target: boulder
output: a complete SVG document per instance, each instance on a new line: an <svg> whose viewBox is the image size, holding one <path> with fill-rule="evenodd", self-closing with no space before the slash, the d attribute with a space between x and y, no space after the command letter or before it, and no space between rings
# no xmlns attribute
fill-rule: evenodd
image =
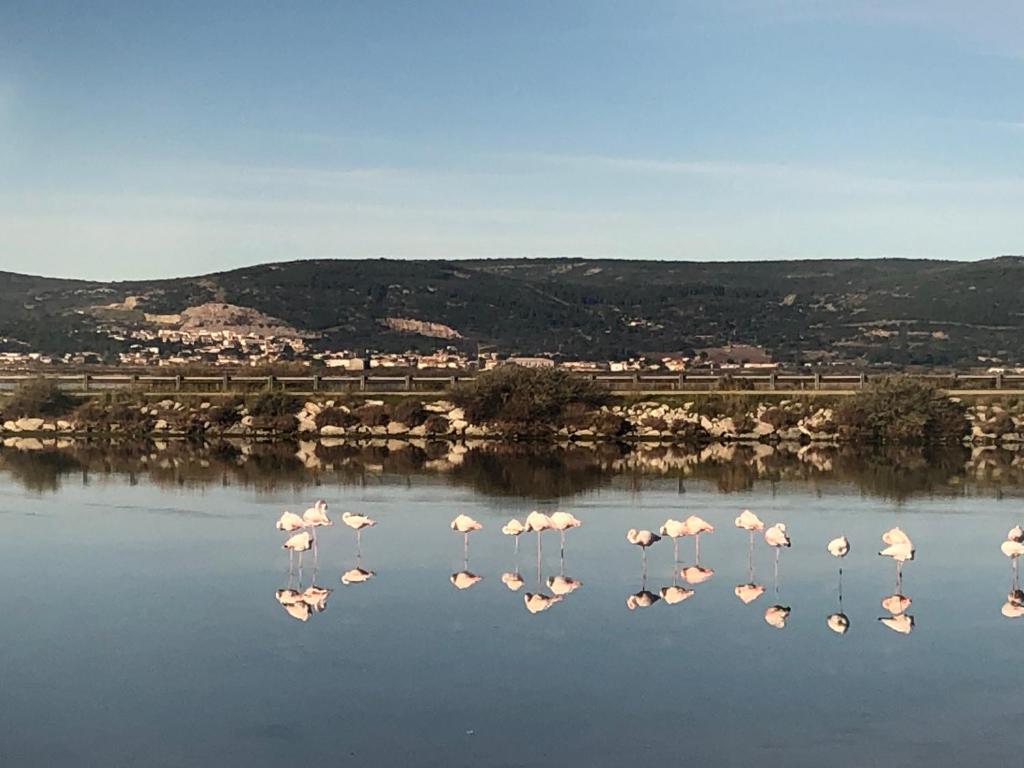
<svg viewBox="0 0 1024 768"><path fill-rule="evenodd" d="M409 427L404 423L396 421L391 421L387 424L386 431L388 435L395 435L404 434L409 431Z"/></svg>
<svg viewBox="0 0 1024 768"><path fill-rule="evenodd" d="M443 400L430 403L428 403L423 406L425 411L433 413L441 413L443 414L453 410L456 406L452 403L448 401Z"/></svg>
<svg viewBox="0 0 1024 768"><path fill-rule="evenodd" d="M448 416L449 420L453 421L465 421L465 414L464 409L460 408L454 408L448 411Z"/></svg>
<svg viewBox="0 0 1024 768"><path fill-rule="evenodd" d="M24 432L33 432L38 431L43 427L44 419L40 418L20 418L15 423L15 427L17 431Z"/></svg>
<svg viewBox="0 0 1024 768"><path fill-rule="evenodd" d="M452 430L459 431L465 430L469 423L463 419L456 419L452 418L454 419L450 419L449 425Z"/></svg>

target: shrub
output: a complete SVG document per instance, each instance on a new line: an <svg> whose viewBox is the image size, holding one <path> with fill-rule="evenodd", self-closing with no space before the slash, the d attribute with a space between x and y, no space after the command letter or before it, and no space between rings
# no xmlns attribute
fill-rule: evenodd
<svg viewBox="0 0 1024 768"><path fill-rule="evenodd" d="M267 392L256 397L249 408L250 414L256 419L274 419L284 416L293 417L302 407L303 403L298 397L282 392Z"/></svg>
<svg viewBox="0 0 1024 768"><path fill-rule="evenodd" d="M316 415L315 420L317 427L321 429L326 426L350 427L360 422L359 417L350 412L337 408L325 408Z"/></svg>
<svg viewBox="0 0 1024 768"><path fill-rule="evenodd" d="M794 410L776 406L766 409L760 419L769 424L777 430L788 429L797 426L802 414Z"/></svg>
<svg viewBox="0 0 1024 768"><path fill-rule="evenodd" d="M207 410L206 417L212 427L218 428L222 430L229 428L239 423L242 417L240 411L240 407L244 405L244 399L240 396L234 396L224 401L213 406Z"/></svg>
<svg viewBox="0 0 1024 768"><path fill-rule="evenodd" d="M569 406L578 404L593 410L609 400L608 392L589 380L575 377L565 371L550 368L539 369L507 365L480 374L475 381L457 387L453 398L464 410L469 421L481 423L499 423L534 429L549 429L562 423L571 412Z"/></svg>
<svg viewBox="0 0 1024 768"><path fill-rule="evenodd" d="M367 427L386 426L390 419L388 412L385 406L379 405L365 405L353 411L362 424Z"/></svg>
<svg viewBox="0 0 1024 768"><path fill-rule="evenodd" d="M667 431L669 427L667 422L663 417L649 416L642 420L641 425L646 428L661 432Z"/></svg>
<svg viewBox="0 0 1024 768"><path fill-rule="evenodd" d="M899 376L892 376L870 382L867 388L839 403L834 412L836 424L842 432L852 438L872 443L899 444L945 443L960 441L968 431L965 406L952 400L931 384Z"/></svg>
<svg viewBox="0 0 1024 768"><path fill-rule="evenodd" d="M450 427L448 419L436 414L429 416L424 423L424 427L427 434L445 434L449 431Z"/></svg>
<svg viewBox="0 0 1024 768"><path fill-rule="evenodd" d="M605 411L599 411L594 417L590 426L596 434L607 437L618 437L624 435L628 430L629 425L625 418L617 414Z"/></svg>
<svg viewBox="0 0 1024 768"><path fill-rule="evenodd" d="M43 379L34 379L19 385L3 407L4 418L14 419L25 417L53 417L65 415L75 407L75 400L61 389L56 383Z"/></svg>
<svg viewBox="0 0 1024 768"><path fill-rule="evenodd" d="M402 400L391 408L391 416L395 421L400 422L408 426L413 427L420 425L427 419L428 412L424 410L422 402L412 398Z"/></svg>

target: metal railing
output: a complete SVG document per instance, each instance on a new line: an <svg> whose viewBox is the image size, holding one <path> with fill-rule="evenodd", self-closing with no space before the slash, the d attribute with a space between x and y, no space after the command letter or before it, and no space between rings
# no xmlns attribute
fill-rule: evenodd
<svg viewBox="0 0 1024 768"><path fill-rule="evenodd" d="M24 381L43 378L53 381L70 394L85 395L128 389L144 394L249 394L272 391L322 395L360 393L445 393L461 382L472 382L476 376L470 373L408 375L366 374L286 376L204 375L166 375L87 373L47 374L0 374L0 393L11 391ZM573 375L605 384L611 391L624 393L741 391L846 393L860 389L872 378L872 374L850 374L737 372L724 374L698 373L577 373ZM959 374L913 374L914 378L930 381L940 387L953 392L984 390L1024 390L1024 374Z"/></svg>

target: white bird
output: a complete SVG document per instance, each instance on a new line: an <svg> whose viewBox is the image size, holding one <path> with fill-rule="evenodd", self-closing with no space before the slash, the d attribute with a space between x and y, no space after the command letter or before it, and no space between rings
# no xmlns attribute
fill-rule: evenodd
<svg viewBox="0 0 1024 768"><path fill-rule="evenodd" d="M552 576L547 579L547 586L555 596L565 596L570 594L584 585L581 580L562 575Z"/></svg>
<svg viewBox="0 0 1024 768"><path fill-rule="evenodd" d="M776 523L764 532L764 537L765 541L768 545L776 548L787 547L791 547L791 541L786 531L786 525L783 523Z"/></svg>
<svg viewBox="0 0 1024 768"><path fill-rule="evenodd" d="M374 527L377 523L377 521L365 515L356 513L344 512L341 517L343 523L350 528L356 531L357 537L357 548L361 546L361 531L366 528Z"/></svg>
<svg viewBox="0 0 1024 768"><path fill-rule="evenodd" d="M908 614L899 614L899 615L888 617L879 617L879 621L889 628L901 634L910 634L914 626L914 617Z"/></svg>
<svg viewBox="0 0 1024 768"><path fill-rule="evenodd" d="M675 605L688 599L695 594L695 590L690 589L676 585L662 587L660 590L660 595L667 605Z"/></svg>
<svg viewBox="0 0 1024 768"><path fill-rule="evenodd" d="M281 547L292 552L305 552L312 548L313 538L309 532L304 531L288 538Z"/></svg>
<svg viewBox="0 0 1024 768"><path fill-rule="evenodd" d="M344 572L341 576L341 582L346 585L351 585L360 584L368 581L376 575L374 571L359 567L355 567Z"/></svg>
<svg viewBox="0 0 1024 768"><path fill-rule="evenodd" d="M525 523L526 531L535 532L537 536L537 557L539 563L541 552L541 533L552 528L551 518L547 515L535 510L527 516Z"/></svg>
<svg viewBox="0 0 1024 768"><path fill-rule="evenodd" d="M460 514L451 521L450 526L451 530L464 534L464 558L468 550L468 535L470 532L477 531L482 529L482 525L474 519L464 514Z"/></svg>
<svg viewBox="0 0 1024 768"><path fill-rule="evenodd" d="M554 530L558 530L560 534L562 555L564 558L565 538L565 534L567 530L580 527L582 523L570 513L561 511L557 511L549 516L550 525Z"/></svg>
<svg viewBox="0 0 1024 768"><path fill-rule="evenodd" d="M632 611L638 608L649 608L662 598L645 589L643 589L636 593L629 595L626 600L626 605L628 609Z"/></svg>
<svg viewBox="0 0 1024 768"><path fill-rule="evenodd" d="M900 528L896 527L882 534L882 540L887 546L879 551L879 555L892 558L896 562L897 580L897 589L900 589L903 562L915 560L915 551L912 541Z"/></svg>
<svg viewBox="0 0 1024 768"><path fill-rule="evenodd" d="M463 570L452 574L450 577L450 581L457 589L462 590L469 589L484 578L467 570Z"/></svg>
<svg viewBox="0 0 1024 768"><path fill-rule="evenodd" d="M1019 524L1011 528L1007 535L1007 541L1024 542L1024 529Z"/></svg>
<svg viewBox="0 0 1024 768"><path fill-rule="evenodd" d="M325 611L327 606L327 600L333 590L315 585L311 585L305 589L301 595L302 601L309 606L312 611L318 613Z"/></svg>
<svg viewBox="0 0 1024 768"><path fill-rule="evenodd" d="M741 513L735 520L735 526L750 532L764 530L764 523L760 520L756 514L752 513L749 509L745 509Z"/></svg>
<svg viewBox="0 0 1024 768"><path fill-rule="evenodd" d="M781 629L785 627L786 621L791 612L790 607L778 605L772 605L765 610L764 619L766 623L775 628Z"/></svg>
<svg viewBox="0 0 1024 768"><path fill-rule="evenodd" d="M1001 550L1003 554L1015 561L1024 554L1024 542L1008 539L1001 544Z"/></svg>
<svg viewBox="0 0 1024 768"><path fill-rule="evenodd" d="M754 583L738 584L734 590L734 594L745 604L749 604L761 596L765 591L764 585Z"/></svg>
<svg viewBox="0 0 1024 768"><path fill-rule="evenodd" d="M684 521L688 535L695 537L695 558L699 563L700 555L700 536L705 533L709 534L714 532L714 526L699 516L691 515Z"/></svg>
<svg viewBox="0 0 1024 768"><path fill-rule="evenodd" d="M680 575L688 584L699 584L708 581L714 574L714 570L708 567L697 565L692 565L681 568Z"/></svg>
<svg viewBox="0 0 1024 768"><path fill-rule="evenodd" d="M827 543L827 550L832 557L843 558L850 552L850 543L845 535L833 539Z"/></svg>
<svg viewBox="0 0 1024 768"><path fill-rule="evenodd" d="M905 613L912 603L911 598L900 594L894 594L881 599L881 606L890 613L895 616Z"/></svg>
<svg viewBox="0 0 1024 768"><path fill-rule="evenodd" d="M501 579L502 583L511 591L518 591L525 585L525 581L518 572L506 572L502 574Z"/></svg>
<svg viewBox="0 0 1024 768"><path fill-rule="evenodd" d="M661 540L661 536L645 529L641 530L633 529L629 529L626 534L626 540L630 543L641 547L642 551L642 561L645 574L646 572L646 549Z"/></svg>
<svg viewBox="0 0 1024 768"><path fill-rule="evenodd" d="M688 527L685 522L669 518L662 525L660 529L661 536L667 536L673 539L674 543L674 562L679 563L678 543L678 539L689 535Z"/></svg>
<svg viewBox="0 0 1024 768"><path fill-rule="evenodd" d="M514 543L516 552L518 552L519 542L519 536L527 530L526 526L516 518L511 518L501 529L502 534L514 537Z"/></svg>
<svg viewBox="0 0 1024 768"><path fill-rule="evenodd" d="M849 618L843 612L838 612L832 614L827 617L827 625L830 630L838 634L845 635L849 629L850 625Z"/></svg>
<svg viewBox="0 0 1024 768"><path fill-rule="evenodd" d="M333 521L331 521L327 514L327 504L322 500L318 500L313 507L307 509L303 514L302 518L306 526L314 529L321 526L328 527L333 525Z"/></svg>
<svg viewBox="0 0 1024 768"><path fill-rule="evenodd" d="M281 531L292 532L299 530L305 527L304 519L296 514L286 510L276 522L276 529Z"/></svg>
<svg viewBox="0 0 1024 768"><path fill-rule="evenodd" d="M524 603L527 610L532 614L536 614L547 610L555 604L562 601L562 596L553 596L542 593L532 593L528 592L524 594Z"/></svg>
<svg viewBox="0 0 1024 768"><path fill-rule="evenodd" d="M895 527L882 534L882 542L888 545L905 544L912 544L909 536L898 527Z"/></svg>

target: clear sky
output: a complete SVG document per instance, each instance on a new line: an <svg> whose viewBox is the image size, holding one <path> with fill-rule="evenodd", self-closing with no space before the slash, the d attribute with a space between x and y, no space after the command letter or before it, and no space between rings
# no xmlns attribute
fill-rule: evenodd
<svg viewBox="0 0 1024 768"><path fill-rule="evenodd" d="M1024 4L1016 0L719 0L700 2L573 0L366 0L362 2L223 0L199 2L0 0L0 269L110 279L180 275L295 258L547 256L551 255L708 260L782 258L913 256L970 259L1024 252Z"/></svg>

